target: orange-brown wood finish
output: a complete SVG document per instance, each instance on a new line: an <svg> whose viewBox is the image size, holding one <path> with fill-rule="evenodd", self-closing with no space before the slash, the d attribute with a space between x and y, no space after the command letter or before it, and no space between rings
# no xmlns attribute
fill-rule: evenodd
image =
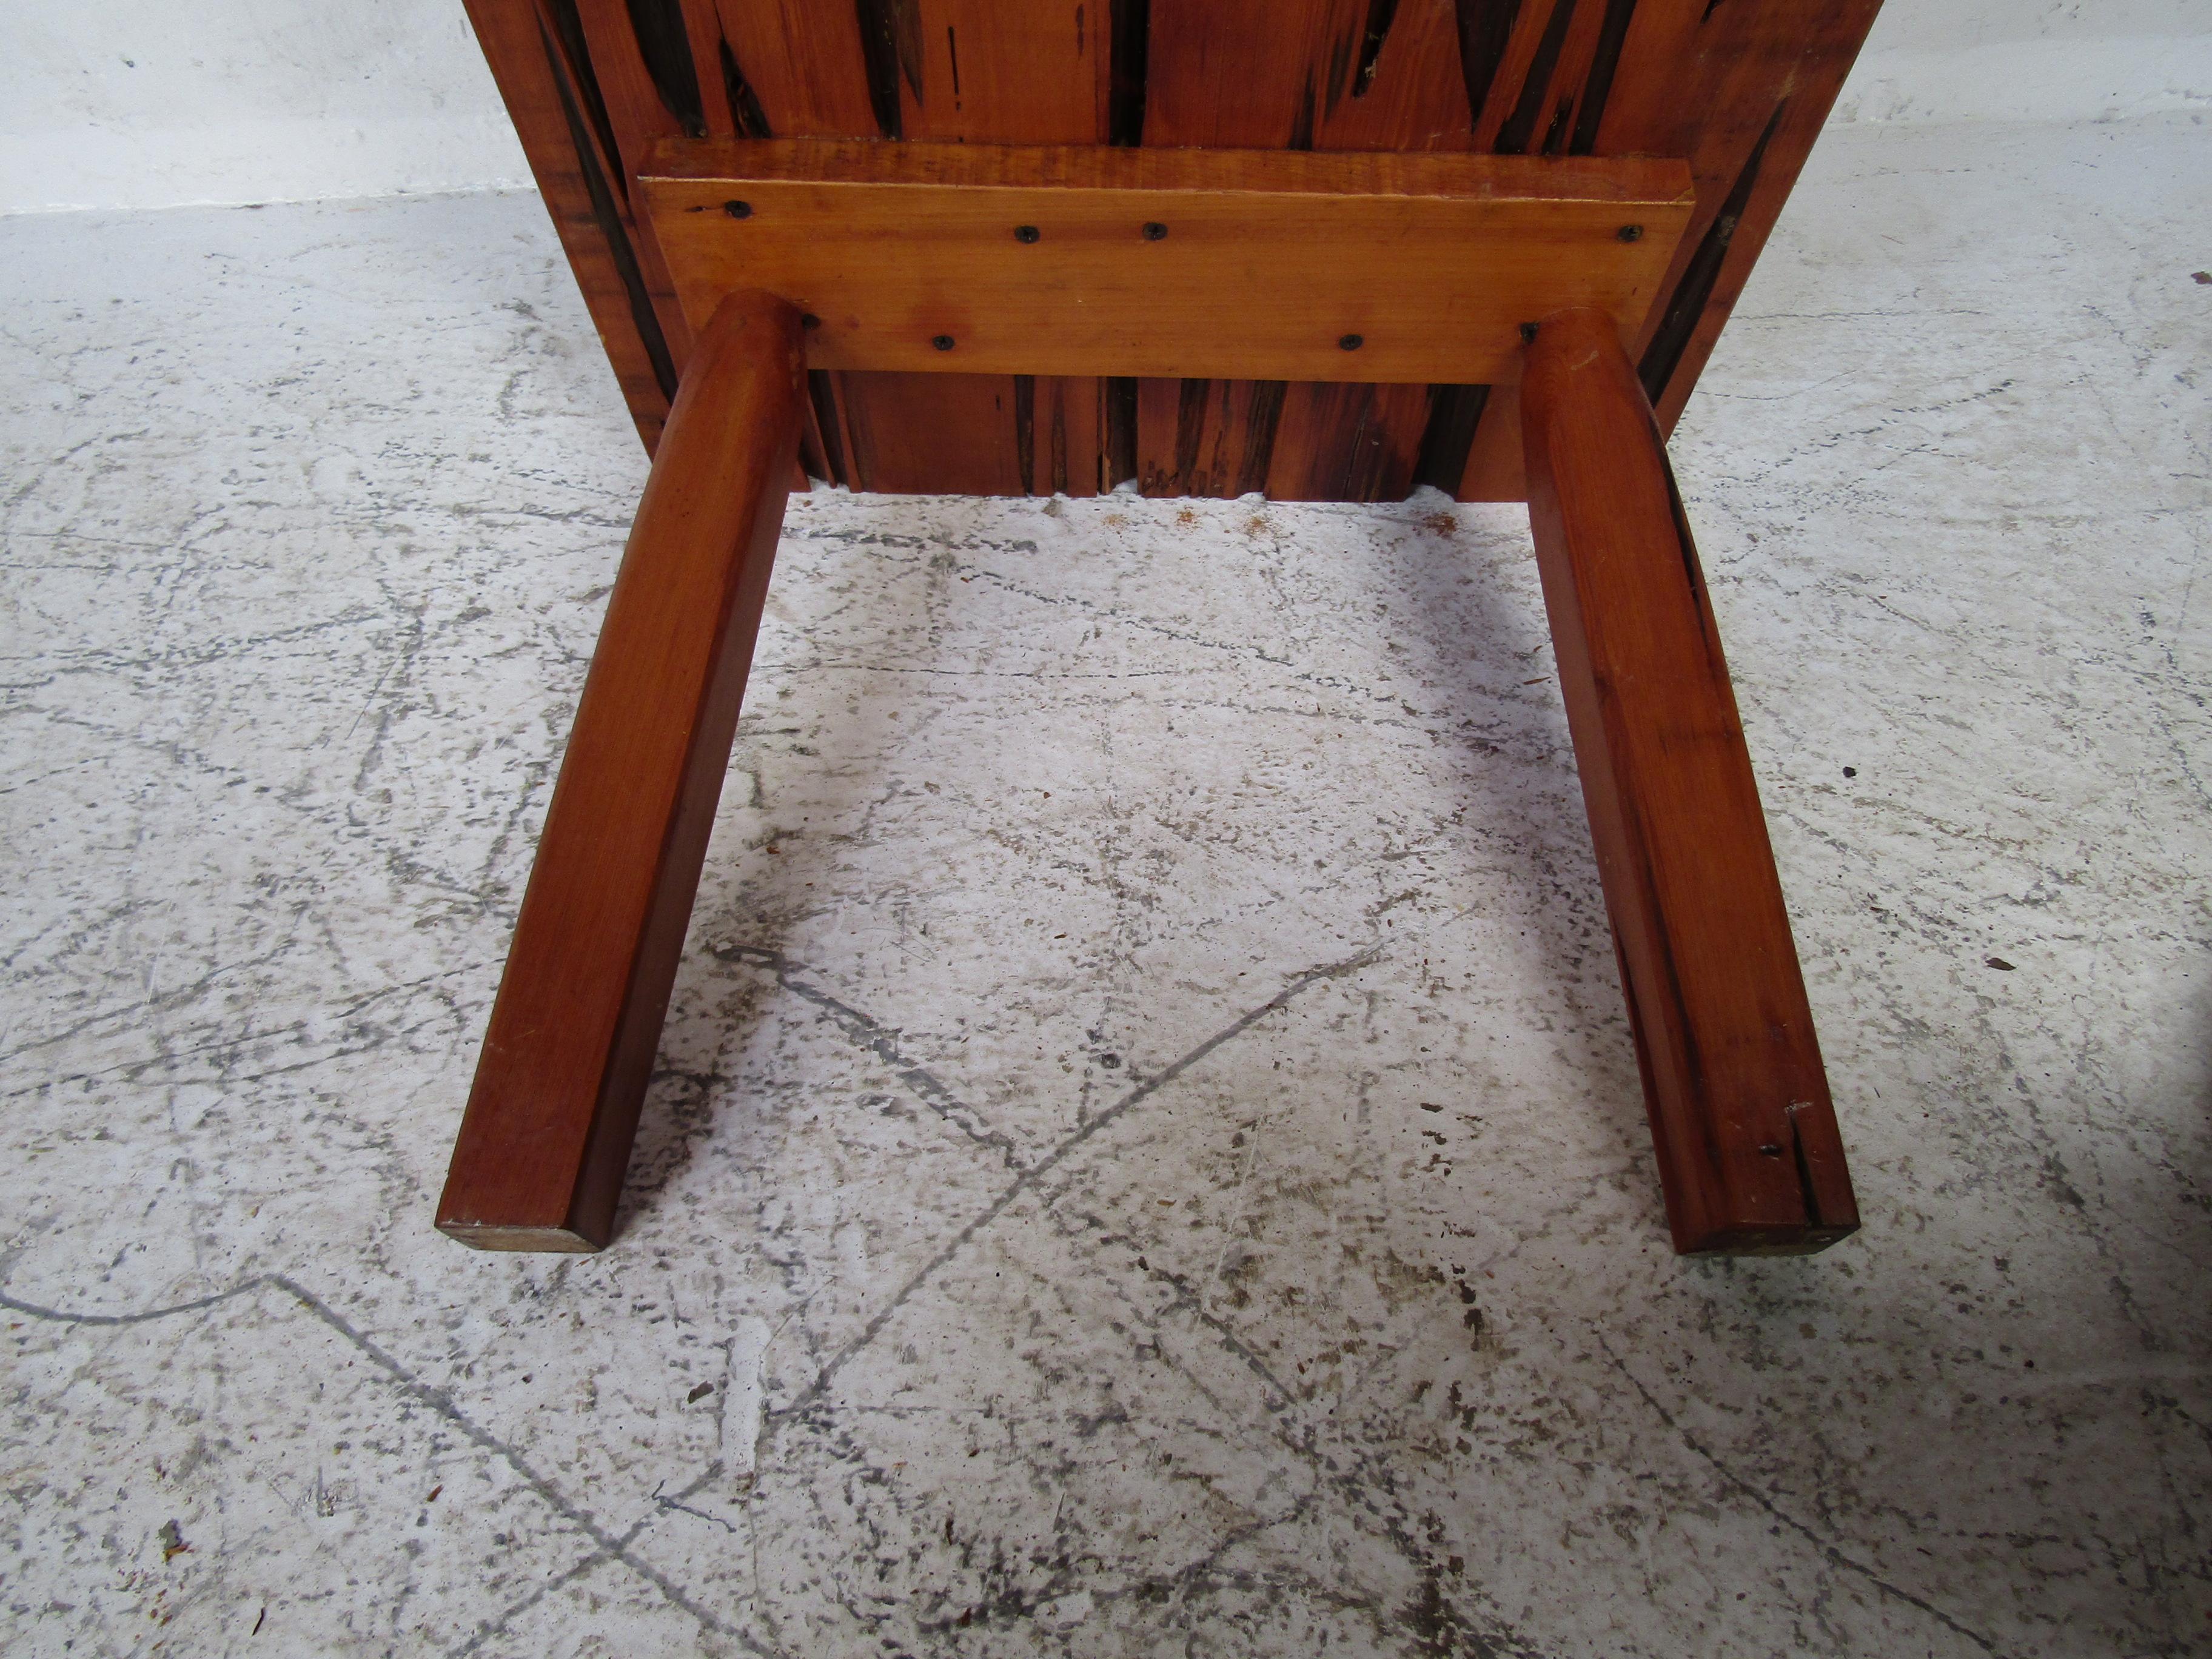
<svg viewBox="0 0 2212 1659"><path fill-rule="evenodd" d="M1102 3L1007 6L988 0L684 0L692 39L711 40L732 114L731 129L711 128L711 137L882 139L1016 144L1103 142L1110 61ZM1030 385L1001 374L960 386L938 375L817 370L811 378L810 464L850 487L891 493L1093 494L1113 481L1104 477L1099 386ZM1046 415L1043 456L1029 417L1041 406Z"/></svg>
<svg viewBox="0 0 2212 1659"><path fill-rule="evenodd" d="M1880 0L465 0L641 433L653 442L684 362L684 328L649 232L629 206L641 148L658 138L807 137L1037 143L1097 143L1684 158L1695 173L1698 209L1632 349L1664 428L1677 417L1876 13ZM1425 482L1477 499L1516 499L1522 487L1513 400L1478 386L1384 386L1368 392L1308 382L1120 381L1086 387L956 389L940 378L819 372L812 384L807 465L857 489L934 492L1046 490L1062 475L1074 494L1136 477L1151 492L1391 499ZM1056 470L1038 465L1036 428L1022 415L1042 401L1085 410L1094 447ZM867 430L869 445L841 442L848 424Z"/></svg>
<svg viewBox="0 0 2212 1659"><path fill-rule="evenodd" d="M788 489L797 469L882 492L1086 495L1133 478L1149 494L1368 501L1431 483L1469 500L1526 500L1676 1246L1686 1252L1808 1252L1854 1231L1856 1210L1733 691L1663 446L1878 8L1878 0L465 0L654 465L577 716L439 1214L444 1230L487 1249L594 1249L606 1241L703 858Z"/></svg>
<svg viewBox="0 0 2212 1659"><path fill-rule="evenodd" d="M688 318L701 322L726 292L751 285L780 294L808 314L808 361L817 369L939 374L1289 378L1293 383L1480 381L1518 378L1522 324L1548 308L1592 305L1640 327L1692 208L1686 168L1675 161L1450 155L757 140L658 145L637 185ZM1347 411L1372 401L1364 390L1347 398Z"/></svg>
<svg viewBox="0 0 2212 1659"><path fill-rule="evenodd" d="M1681 1252L1801 1253L1821 1249L1856 1229L1858 1216L1759 800L1701 569L1648 399L1612 319L1595 311L1568 310L1541 320L1520 387L1532 527L1572 738L1622 971L1674 1243Z"/></svg>
<svg viewBox="0 0 2212 1659"><path fill-rule="evenodd" d="M664 433L618 574L550 805L438 1212L441 1230L488 1249L592 1249L607 1242L725 772L792 476L805 394L799 315L770 295L732 295L701 331Z"/></svg>

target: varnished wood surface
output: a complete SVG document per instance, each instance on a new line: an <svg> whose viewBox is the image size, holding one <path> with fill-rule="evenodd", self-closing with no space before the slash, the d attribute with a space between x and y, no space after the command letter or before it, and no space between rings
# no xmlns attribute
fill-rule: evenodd
<svg viewBox="0 0 2212 1659"><path fill-rule="evenodd" d="M1684 1252L1761 1253L1819 1250L1856 1229L1857 1212L1756 786L1701 569L1649 403L1612 319L1595 311L1564 311L1540 323L1520 389L1532 526L1569 722L1626 992L1675 1246Z"/></svg>
<svg viewBox="0 0 2212 1659"><path fill-rule="evenodd" d="M661 143L638 185L687 315L699 321L732 289L752 285L779 294L808 313L808 360L817 368L996 374L1241 377L1322 382L1491 381L1518 376L1523 324L1561 304L1602 308L1631 331L1642 325L1690 210L1687 169L1678 161L1456 155L765 141Z"/></svg>
<svg viewBox="0 0 2212 1659"><path fill-rule="evenodd" d="M1678 416L1879 6L1874 0L1090 0L1077 7L982 0L471 0L467 3L641 431L653 442L683 362L682 319L665 319L673 295L628 200L644 146L665 137L815 137L1578 155L1669 155L1690 161L1698 207L1633 351L1664 426ZM1510 403L1474 387L1379 387L1370 396L1300 382L1146 382L1096 385L1073 403L1095 413L1095 451L1065 469L1078 491L1138 476L1158 492L1395 496L1419 480L1480 496L1518 489ZM822 374L814 380L807 433L808 463L857 488L986 491L1048 488L1021 412L1043 394L1000 376L991 390L957 392L940 377ZM846 425L867 428L871 444L839 444Z"/></svg>
<svg viewBox="0 0 2212 1659"><path fill-rule="evenodd" d="M746 293L728 298L701 331L660 444L619 571L550 805L437 1216L440 1228L464 1242L490 1249L594 1249L607 1241L720 791L793 471L805 399L799 313L769 296Z"/></svg>

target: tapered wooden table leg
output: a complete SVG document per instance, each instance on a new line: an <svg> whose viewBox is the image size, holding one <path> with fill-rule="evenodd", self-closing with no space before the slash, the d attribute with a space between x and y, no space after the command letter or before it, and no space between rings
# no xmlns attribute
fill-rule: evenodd
<svg viewBox="0 0 2212 1659"><path fill-rule="evenodd" d="M482 1249L586 1250L607 1242L718 802L794 466L802 412L804 356L798 313L766 294L739 293L724 301L696 343L635 520L556 784L437 1216L441 1231Z"/></svg>
<svg viewBox="0 0 2212 1659"><path fill-rule="evenodd" d="M1686 1254L1817 1251L1856 1230L1857 1212L1754 781L1699 564L1647 398L1607 316L1572 309L1543 319L1528 347L1521 398L1532 526L1577 759L1623 975L1675 1248Z"/></svg>

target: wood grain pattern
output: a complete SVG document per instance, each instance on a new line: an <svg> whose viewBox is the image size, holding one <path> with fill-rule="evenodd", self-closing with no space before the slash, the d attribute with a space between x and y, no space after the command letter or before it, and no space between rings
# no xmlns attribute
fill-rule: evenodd
<svg viewBox="0 0 2212 1659"><path fill-rule="evenodd" d="M1464 98L1457 90L1448 7L1426 0L1395 7L1323 0L1156 0L1150 5L1144 139L1148 145L1273 146L1296 149L1464 147L1468 126ZM1330 481L1359 479L1360 500L1403 494L1428 414L1427 401L1398 390L1382 398L1329 386L1259 384L1139 388L1140 487L1153 494L1218 494L1262 489L1281 499L1326 499ZM1188 466L1191 456L1237 459L1235 465Z"/></svg>
<svg viewBox="0 0 2212 1659"><path fill-rule="evenodd" d="M1395 407L1373 391L1324 397L1303 386L1285 412L1335 416L1355 434L1346 451L1301 459L1300 487L1339 491L1410 473L1433 380L1492 381L1518 374L1522 325L1558 305L1591 306L1639 326L1690 208L1686 169L1676 162L1422 155L748 141L659 146L638 185L688 317L698 322L732 289L758 285L810 314L809 360L823 370L1158 376L1176 368L1194 376L1413 384L1405 422L1380 417Z"/></svg>
<svg viewBox="0 0 2212 1659"><path fill-rule="evenodd" d="M1607 0L1583 88L1565 130L1570 153L1674 155L1691 161L1699 207L1666 280L1667 301L1653 311L1632 346L1663 431L1672 431L1879 9L1881 0ZM1462 498L1494 499L1517 488L1516 440L1500 407L1487 412L1476 434ZM1515 64L1525 45L1527 19L1516 32ZM1580 0L1581 9L1595 11L1598 0Z"/></svg>
<svg viewBox="0 0 2212 1659"><path fill-rule="evenodd" d="M1111 77L1107 7L1077 4L1009 8L980 0L712 0L734 133L738 137L897 138L1035 143L1097 142L1103 137ZM952 385L941 377L835 372L816 386L808 447L815 462L852 487L889 492L1006 493L1012 480L1066 476L1071 494L1092 494L1098 486L1103 438L1096 418L1068 424L1066 410L1101 405L1103 389L1047 401L1060 412L1060 439L1083 433L1093 447L1054 474L1023 453L1026 433L1016 418L1024 399L1009 375L986 392ZM863 433L860 442L823 427L823 410ZM696 12L710 0L684 0Z"/></svg>
<svg viewBox="0 0 2212 1659"><path fill-rule="evenodd" d="M1521 387L1532 526L1571 734L1626 993L1675 1247L1680 1252L1776 1253L1820 1250L1856 1229L1857 1212L1756 787L1702 574L1651 409L1612 319L1586 309L1547 316L1539 327Z"/></svg>
<svg viewBox="0 0 2212 1659"><path fill-rule="evenodd" d="M656 443L677 382L649 298L639 277L604 162L594 155L588 120L568 81L556 41L535 6L510 0L465 0L472 25L526 150L532 173L629 410L649 452Z"/></svg>
<svg viewBox="0 0 2212 1659"><path fill-rule="evenodd" d="M1874 0L1126 0L1014 5L969 0L466 0L642 434L656 432L683 357L683 330L648 236L629 212L628 183L639 147L657 134L933 138L1026 143L1061 142L1687 157L1700 207L1633 349L1664 427L1678 416L1878 8ZM1407 471L1486 499L1522 487L1510 399L1440 386L1422 410L1402 392L1368 398L1296 383L1203 393L1100 387L1100 477L1142 474L1151 488L1244 482L1286 495L1341 487L1395 493ZM933 398L962 396L929 381L836 387L837 400L873 403L878 476L838 475L857 487L973 490L1024 471L1006 465L1024 439L1005 422L972 428L963 447L927 430ZM826 468L834 441L809 419L809 457ZM549 76L543 35L568 67Z"/></svg>
<svg viewBox="0 0 2212 1659"><path fill-rule="evenodd" d="M696 118L697 94L686 51L680 67L661 58L658 78L648 64L627 0L556 0L547 6L550 14L571 6L588 51L588 68L615 144L611 183L620 201L620 219L676 372L680 377L690 348L690 325L684 316L659 254L644 225L631 187L637 165L656 138L704 136L704 126ZM640 0L648 11L663 5L680 41L680 21L674 17L672 0ZM585 66L574 65L580 77Z"/></svg>
<svg viewBox="0 0 2212 1659"><path fill-rule="evenodd" d="M766 295L732 295L704 327L663 435L617 580L555 790L438 1212L439 1228L465 1243L489 1249L592 1249L607 1242L727 762L792 475L805 394L799 315Z"/></svg>
<svg viewBox="0 0 2212 1659"><path fill-rule="evenodd" d="M1701 210L1676 257L1668 304L1658 309L1636 341L1641 372L1665 430L1671 430L1786 200L1879 9L1881 0L1839 0L1819 6L1802 0L1741 0L1701 9L1693 0L1644 0L1623 46L1623 70L1598 136L1604 153L1644 151L1686 156L1697 178ZM1701 107L1691 111L1674 88L1698 87Z"/></svg>

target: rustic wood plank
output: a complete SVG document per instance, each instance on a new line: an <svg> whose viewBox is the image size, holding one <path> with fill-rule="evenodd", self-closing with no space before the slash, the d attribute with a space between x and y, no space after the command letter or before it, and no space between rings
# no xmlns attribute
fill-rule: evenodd
<svg viewBox="0 0 2212 1659"><path fill-rule="evenodd" d="M964 375L894 373L841 374L842 406L852 466L868 489L882 493L940 493L941 480L957 480L963 494L1016 495L1031 493L1024 485L1022 455L1017 442L1017 378L1012 374Z"/></svg>
<svg viewBox="0 0 2212 1659"><path fill-rule="evenodd" d="M1691 160L1699 205L1664 283L1667 299L1654 309L1632 343L1663 430L1672 431L1877 13L1881 0L1815 4L1809 0L1607 0L1571 117L1571 154L1665 154ZM1517 442L1500 405L1486 412L1474 439L1462 498L1489 500L1514 487L1510 457ZM1510 84L1528 73L1519 57L1531 15L1526 9L1515 32L1516 55L1499 76ZM1478 141L1503 119L1496 108L1476 125ZM1600 0L1579 0L1583 9L1595 14Z"/></svg>
<svg viewBox="0 0 2212 1659"><path fill-rule="evenodd" d="M682 355L682 324L639 319L626 264L665 313L669 297L647 239L629 218L625 176L644 132L698 130L720 133L1202 143L1685 155L1692 159L1701 206L1634 349L1665 426L1678 416L1878 8L1878 0L1132 0L1120 5L1007 7L982 0L471 0L469 5L641 431L651 438ZM1315 479L1373 474L1353 463L1377 431L1410 424L1414 411L1288 387L1216 397L1127 393L1151 413L1133 436L1102 428L1101 452L1128 445L1125 470L1171 480L1178 454L1272 457L1279 434L1285 461L1264 487L1303 489ZM1465 391L1431 403L1418 473L1448 477L1453 453L1465 453L1462 492L1474 497L1514 488L1509 399L1491 400L1471 433L1456 412L1477 401ZM556 37L565 17L578 42L573 117L540 67L527 22L538 13ZM883 432L927 421L931 387L908 380L884 389ZM603 124L611 213L595 207L574 133ZM896 479L899 489L975 488L1006 470L992 457L963 474ZM1191 436L1182 417L1195 409L1230 420L1254 410L1273 425ZM689 95L672 50L645 51L640 37L680 41L690 64ZM993 428L975 441L1020 448L1020 433ZM1255 476L1242 462L1208 477ZM834 447L810 431L811 456ZM901 465L893 445L878 464Z"/></svg>
<svg viewBox="0 0 2212 1659"><path fill-rule="evenodd" d="M853 4L809 4L806 0L716 0L715 9L733 70L746 92L735 104L758 112L738 137L872 137L884 135L871 98L859 11Z"/></svg>
<svg viewBox="0 0 2212 1659"><path fill-rule="evenodd" d="M1272 145L1324 150L1464 150L1474 145L1470 100L1495 76L1496 62L1483 69L1482 29L1512 15L1515 6L1455 0L1308 0L1291 5L1265 0L1154 0L1151 8L1152 82L1144 127L1146 144ZM1170 458L1192 450L1188 418L1167 425L1164 414L1205 410L1227 421L1255 410L1273 424L1196 434L1200 453L1259 453L1267 465L1254 485L1283 499L1321 499L1340 481L1366 500L1401 496L1419 471L1455 481L1469 428L1453 420L1451 398L1471 399L1472 390L1416 397L1401 389L1362 394L1335 386L1291 383L1278 396L1267 388L1185 397L1147 390L1139 432L1146 489L1164 488L1180 476ZM1449 464L1422 453L1431 433L1458 447Z"/></svg>
<svg viewBox="0 0 2212 1659"><path fill-rule="evenodd" d="M615 141L617 172L614 180L634 255L677 374L682 374L690 349L691 325L685 318L631 186L637 167L654 141L667 137L704 137L705 128L697 115L698 96L674 0L641 0L642 13L666 25L657 37L656 67L648 64L628 0L573 0L573 9L588 47L591 70ZM680 51L681 63L671 60Z"/></svg>
<svg viewBox="0 0 2212 1659"><path fill-rule="evenodd" d="M1687 156L1696 177L1701 210L1679 249L1668 303L1658 308L1635 342L1640 369L1664 430L1671 430L1786 200L1879 9L1881 0L1838 0L1818 6L1803 0L1736 0L1717 8L1686 0L1644 0L1626 34L1621 64L1595 143L1600 153L1653 152ZM1699 89L1695 100L1680 96L1684 86Z"/></svg>
<svg viewBox="0 0 2212 1659"><path fill-rule="evenodd" d="M805 392L799 315L768 295L733 295L705 325L665 430L617 576L527 888L437 1218L441 1231L483 1249L592 1249L607 1242L727 762L793 471Z"/></svg>
<svg viewBox="0 0 2212 1659"><path fill-rule="evenodd" d="M1235 497L1264 489L1285 387L1285 381L1185 380L1163 377L1134 381L1139 489L1149 497Z"/></svg>
<svg viewBox="0 0 2212 1659"><path fill-rule="evenodd" d="M1094 377L1015 377L1017 455L1024 494L1089 496L1112 487L1103 477L1105 439L1105 380Z"/></svg>
<svg viewBox="0 0 2212 1659"><path fill-rule="evenodd" d="M816 4L808 0L717 0L722 35L742 94L732 99L741 136L835 138L915 137L1004 143L1097 143L1104 137L1110 65L1106 4L1008 8L978 0L860 0L858 4ZM1015 418L1019 402L1011 376L986 393L954 387L941 376L836 373L815 396L814 443L836 477L855 488L894 493L1000 493L1007 481L1030 477L1048 489ZM1073 494L1096 491L1103 434L1094 450L1066 468ZM863 433L860 442L823 428L819 413L826 404ZM1073 407L1103 401L1097 390Z"/></svg>
<svg viewBox="0 0 2212 1659"><path fill-rule="evenodd" d="M1410 491L1431 407L1431 385L1440 371L1431 366L1421 369L1414 384L1382 385L1296 380L1288 384L1265 479L1265 492L1272 500L1313 501L1401 500ZM1516 365L1510 338L1503 364L1508 370Z"/></svg>
<svg viewBox="0 0 2212 1659"><path fill-rule="evenodd" d="M902 138L996 143L1089 144L1099 142L1103 134L1110 60L1103 0L1008 6L1001 0L912 0L915 75L900 76Z"/></svg>
<svg viewBox="0 0 2212 1659"><path fill-rule="evenodd" d="M641 282L634 278L635 263L611 185L592 155L587 119L564 84L556 50L532 0L466 0L468 15L524 147L533 174L633 418L650 453L664 424L676 380Z"/></svg>
<svg viewBox="0 0 2212 1659"><path fill-rule="evenodd" d="M662 145L639 185L687 313L696 324L730 290L757 284L810 313L809 361L826 370L1164 376L1413 384L1418 393L1304 395L1319 426L1340 426L1351 439L1269 475L1282 494L1392 482L1402 495L1424 426L1429 382L1502 380L1518 374L1524 322L1559 305L1594 306L1638 326L1688 210L1686 170L1677 162L1455 155L757 141Z"/></svg>
<svg viewBox="0 0 2212 1659"><path fill-rule="evenodd" d="M1145 0L1141 139L1145 147L1311 148L1311 118L1317 98L1310 76L1335 0ZM1138 383L1134 439L1139 488L1150 495L1232 495L1264 489L1286 388L1278 384L1213 386L1178 376Z"/></svg>
<svg viewBox="0 0 2212 1659"><path fill-rule="evenodd" d="M1683 1252L1802 1253L1825 1248L1856 1229L1856 1210L1759 799L1705 587L1657 427L1613 320L1597 312L1571 309L1540 322L1521 387L1532 526L1573 742L1625 984L1676 1249Z"/></svg>
<svg viewBox="0 0 2212 1659"><path fill-rule="evenodd" d="M732 100L732 77L728 71L732 60L726 49L721 24L714 0L679 0L682 19L699 92L702 131L705 136L720 137L766 136L750 128L741 129Z"/></svg>

